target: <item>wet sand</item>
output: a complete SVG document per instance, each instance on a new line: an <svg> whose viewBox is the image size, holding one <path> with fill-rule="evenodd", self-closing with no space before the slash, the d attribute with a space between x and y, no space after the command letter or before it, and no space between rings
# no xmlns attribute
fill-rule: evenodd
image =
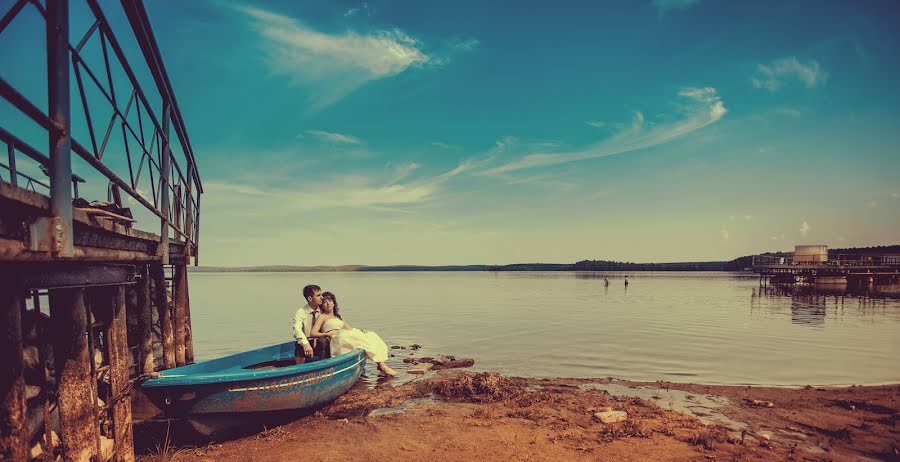
<svg viewBox="0 0 900 462"><path fill-rule="evenodd" d="M384 460L419 461L423 459L473 461L496 460L558 461L563 460L644 461L739 461L900 460L900 434L897 429L899 385L834 388L803 388L799 389L634 382L614 380L509 378L496 374L451 370L436 372L398 386L357 387L332 404L305 418L232 440L176 449L164 454L140 456L139 461L279 461ZM594 414L608 410L627 411L627 421L604 424Z"/></svg>

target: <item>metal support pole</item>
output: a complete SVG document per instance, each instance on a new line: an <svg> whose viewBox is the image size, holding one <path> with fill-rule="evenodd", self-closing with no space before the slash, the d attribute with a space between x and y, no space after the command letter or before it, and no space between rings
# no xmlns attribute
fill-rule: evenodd
<svg viewBox="0 0 900 462"><path fill-rule="evenodd" d="M0 332L0 460L27 460L28 450L26 407L21 317L22 295L6 288L0 292L0 325L4 326Z"/></svg>
<svg viewBox="0 0 900 462"><path fill-rule="evenodd" d="M51 329L52 333L54 357L58 387L57 395L58 399L63 462L88 462L95 455L95 443L99 438L96 397L91 379L91 367L92 359L88 352L87 335L87 317L83 287L73 289L50 290Z"/></svg>
<svg viewBox="0 0 900 462"><path fill-rule="evenodd" d="M186 324L187 323L186 314L187 286L186 282L187 278L186 265L182 264L178 264L174 266L173 282L174 302L174 323L175 355L176 365L181 366L186 364L185 354Z"/></svg>
<svg viewBox="0 0 900 462"><path fill-rule="evenodd" d="M159 178L160 180L160 208L161 216L160 249L161 265L169 265L169 221L170 206L169 193L169 184L171 171L170 162L171 155L169 145L169 130L171 115L171 106L165 101L163 105L162 130L162 138L163 142L162 149L162 155Z"/></svg>
<svg viewBox="0 0 900 462"><path fill-rule="evenodd" d="M165 283L165 277L162 265L156 262L152 262L150 266L150 275L154 285L154 301L159 314L160 331L164 357L164 369L168 369L176 367L173 327L170 305L168 302Z"/></svg>
<svg viewBox="0 0 900 462"><path fill-rule="evenodd" d="M52 233L55 244L54 251L60 256L73 256L73 228L71 142L69 51L69 17L67 0L46 0L46 24L48 87L48 115L54 126L49 131L51 212L54 222L48 231Z"/></svg>
<svg viewBox="0 0 900 462"><path fill-rule="evenodd" d="M113 460L117 462L134 462L134 448L132 426L132 413L130 396L126 394L129 386L128 353L125 296L125 287L120 285L108 291L107 299L111 304L111 319L106 331L106 344L109 361L111 394L113 398L112 407L112 417L114 448Z"/></svg>
<svg viewBox="0 0 900 462"><path fill-rule="evenodd" d="M13 143L7 143L8 159L8 164L10 172L10 182L13 186L17 186L17 171L15 153L15 148Z"/></svg>
<svg viewBox="0 0 900 462"><path fill-rule="evenodd" d="M141 265L140 274L140 279L137 285L137 290L139 318L139 324L141 335L141 373L150 373L155 371L155 361L153 350L152 313L150 290L150 282L149 271L147 265Z"/></svg>

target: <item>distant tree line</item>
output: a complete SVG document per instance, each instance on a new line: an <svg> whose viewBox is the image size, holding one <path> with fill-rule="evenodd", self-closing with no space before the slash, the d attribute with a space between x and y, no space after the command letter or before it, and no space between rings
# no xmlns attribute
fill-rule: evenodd
<svg viewBox="0 0 900 462"><path fill-rule="evenodd" d="M622 262L602 260L583 260L572 264L560 264L538 263L503 265L488 266L487 271L605 271L614 272L637 271L722 271L726 262L691 262L669 263L644 263Z"/></svg>

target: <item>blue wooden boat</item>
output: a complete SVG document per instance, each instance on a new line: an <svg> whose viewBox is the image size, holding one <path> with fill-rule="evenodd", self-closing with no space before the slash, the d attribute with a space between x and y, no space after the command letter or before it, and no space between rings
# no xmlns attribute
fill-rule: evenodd
<svg viewBox="0 0 900 462"><path fill-rule="evenodd" d="M364 351L357 349L343 355L294 365L294 342L288 342L242 353L162 371L159 375L142 383L141 391L169 417L209 422L220 416L251 413L257 415L279 411L299 411L315 409L336 399L357 383L364 369L366 360Z"/></svg>

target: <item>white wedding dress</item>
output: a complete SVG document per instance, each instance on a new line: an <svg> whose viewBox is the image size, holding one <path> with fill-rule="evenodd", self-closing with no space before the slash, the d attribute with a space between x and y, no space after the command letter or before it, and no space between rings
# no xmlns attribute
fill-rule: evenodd
<svg viewBox="0 0 900 462"><path fill-rule="evenodd" d="M332 338L330 343L332 357L349 352L356 348L364 350L368 359L374 362L378 363L386 361L388 357L388 348L384 341L375 333L370 331L364 331L356 328L344 329L344 322L338 318L331 318L324 323L321 329L322 332L338 331L338 335Z"/></svg>

